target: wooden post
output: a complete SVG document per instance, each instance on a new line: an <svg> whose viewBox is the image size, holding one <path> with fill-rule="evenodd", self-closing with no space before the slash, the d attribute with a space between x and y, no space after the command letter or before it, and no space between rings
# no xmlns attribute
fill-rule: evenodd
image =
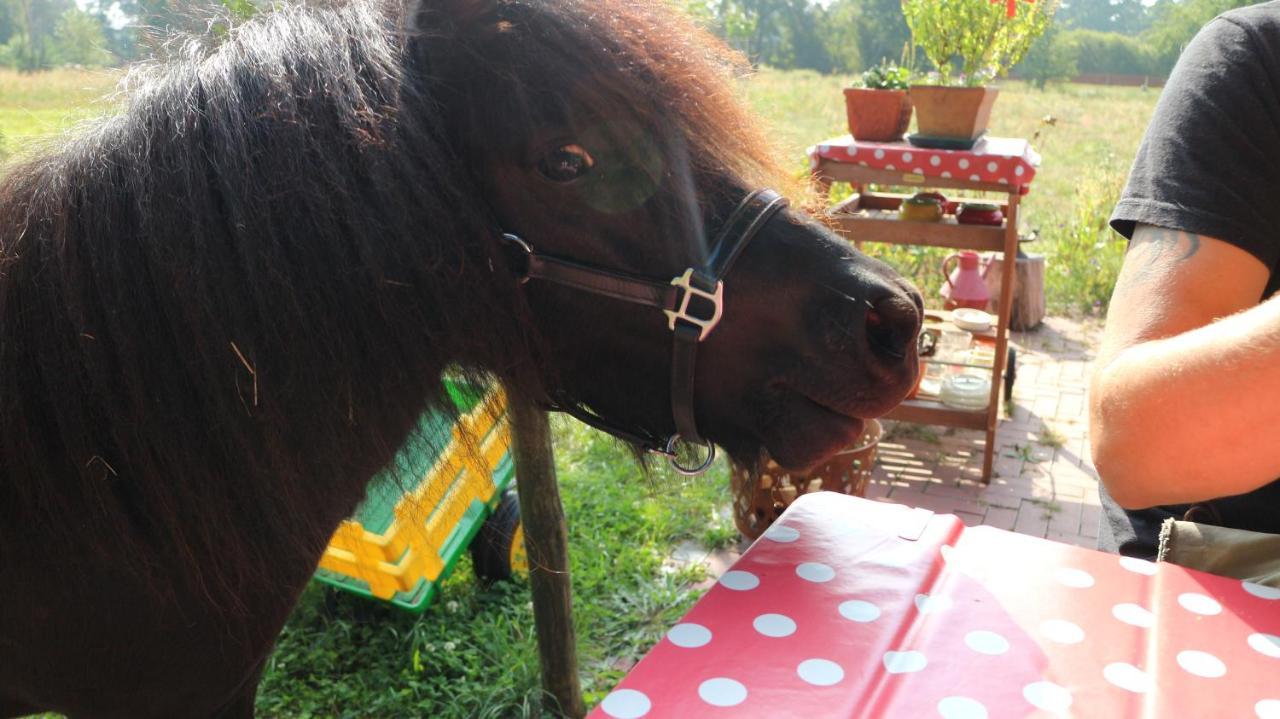
<svg viewBox="0 0 1280 719"><path fill-rule="evenodd" d="M563 716L578 719L586 714L579 681L576 647L576 634L573 622L566 525L555 473L549 423L546 413L519 397L512 397L509 406L511 415L520 512L530 572L530 581L542 677L543 688L558 706L552 708Z"/></svg>

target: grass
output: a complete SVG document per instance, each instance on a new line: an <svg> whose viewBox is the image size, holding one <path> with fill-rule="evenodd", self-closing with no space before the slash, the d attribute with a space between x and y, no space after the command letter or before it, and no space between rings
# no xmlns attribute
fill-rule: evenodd
<svg viewBox="0 0 1280 719"><path fill-rule="evenodd" d="M114 88L120 77L119 70L64 70L24 74L0 67L0 158L29 148L35 140L57 133L82 120L104 114L114 105L108 100L103 100Z"/></svg>
<svg viewBox="0 0 1280 719"><path fill-rule="evenodd" d="M416 618L319 586L311 586L283 632L259 693L259 713L271 717L530 717L542 715L532 611L523 583L478 584L465 559L426 613ZM589 703L597 703L653 643L691 607L701 593L694 586L705 577L698 567L671 570L664 562L674 546L685 540L728 542L732 536L729 523L711 511L728 497L728 476L722 464L703 478L685 478L660 468L647 478L617 443L568 420L556 422L557 469L563 492L569 531L576 618L584 692Z"/></svg>
<svg viewBox="0 0 1280 719"><path fill-rule="evenodd" d="M261 689L258 712L264 717L528 717L541 715L537 660L527 588L519 583L477 584L465 559L428 612L416 618L318 586L310 587L282 634ZM626 453L603 436L569 422L556 422L557 463L567 511L583 685L593 705L699 596L700 570L671 570L664 562L678 543L691 540L719 548L736 537L728 521L712 513L730 497L724 465L702 478L687 479L662 471L644 477ZM1134 88L1060 86L1041 92L1017 83L1006 83L995 107L993 133L1034 137L1045 161L1025 205L1026 228L1040 230L1034 251L1049 255L1048 298L1055 310L1089 310L1108 296L1123 245L1109 234L1104 224L1157 96ZM54 134L80 119L107 111L112 103L93 101L113 90L117 74L66 70L23 77L0 69L0 155L30 148L37 138ZM805 171L804 147L843 132L842 78L765 69L743 84L743 94L772 129L773 137L798 172ZM932 292L939 253L903 251L885 254Z"/></svg>

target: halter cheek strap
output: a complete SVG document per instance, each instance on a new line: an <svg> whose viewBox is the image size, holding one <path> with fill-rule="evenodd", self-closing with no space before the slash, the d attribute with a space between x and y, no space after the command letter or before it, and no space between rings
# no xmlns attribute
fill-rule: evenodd
<svg viewBox="0 0 1280 719"><path fill-rule="evenodd" d="M591 293L663 310L673 333L671 377L671 405L676 432L665 438L658 438L644 431L630 431L615 425L571 402L554 404L550 409L567 413L589 425L642 447L646 451L667 456L675 470L688 474L697 474L709 468L715 454L714 446L698 434L694 407L697 345L712 333L724 315L724 279L744 249L769 221L789 203L777 193L766 189L751 193L737 207L721 229L712 245L706 264L700 268L690 267L667 283L536 252L527 242L514 234L503 234L504 239L524 255L525 265L520 281L545 280ZM706 457L699 466L689 467L678 464L676 447L681 441L699 443L706 447Z"/></svg>

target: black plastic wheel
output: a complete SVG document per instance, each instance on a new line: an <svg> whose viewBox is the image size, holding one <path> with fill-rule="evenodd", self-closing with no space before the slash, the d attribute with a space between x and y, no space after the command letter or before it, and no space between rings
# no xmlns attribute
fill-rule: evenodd
<svg viewBox="0 0 1280 719"><path fill-rule="evenodd" d="M507 490L503 495L494 511L481 527L469 546L475 572L483 581L495 581L509 579L515 574L527 574L528 570L525 554L523 533L521 525L518 498L514 490Z"/></svg>
<svg viewBox="0 0 1280 719"><path fill-rule="evenodd" d="M1016 350L1010 346L1007 352L1007 357L1004 381L1004 399L1006 403L1011 403L1013 396L1013 389L1016 378Z"/></svg>

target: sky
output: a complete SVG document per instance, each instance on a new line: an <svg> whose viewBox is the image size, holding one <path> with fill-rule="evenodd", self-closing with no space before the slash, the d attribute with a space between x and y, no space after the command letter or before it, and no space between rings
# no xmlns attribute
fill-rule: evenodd
<svg viewBox="0 0 1280 719"><path fill-rule="evenodd" d="M118 29L125 26L130 21L129 17L122 12L118 4L114 2L108 8L106 13L109 23L112 28ZM82 10L91 12L97 9L97 4L91 0L76 0L77 6Z"/></svg>

